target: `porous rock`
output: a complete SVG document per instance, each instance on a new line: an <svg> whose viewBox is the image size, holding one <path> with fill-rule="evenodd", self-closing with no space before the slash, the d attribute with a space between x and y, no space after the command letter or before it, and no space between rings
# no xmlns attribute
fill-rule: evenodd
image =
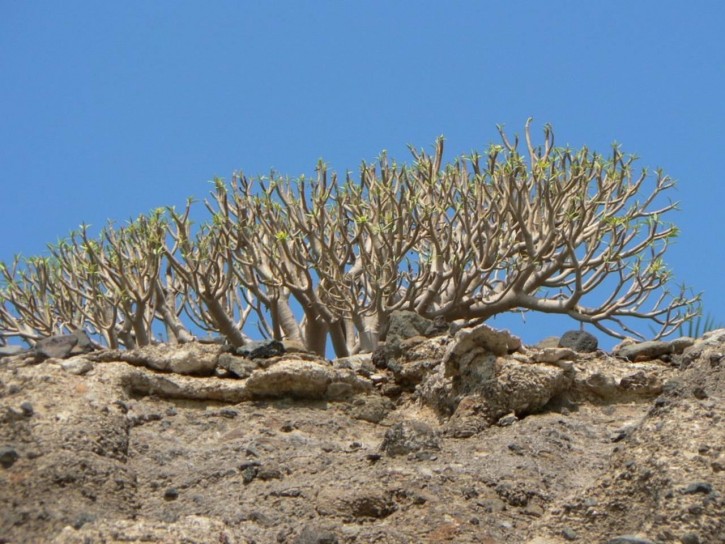
<svg viewBox="0 0 725 544"><path fill-rule="evenodd" d="M393 425L385 434L385 436L380 446L380 450L386 453L390 456L397 456L424 451L436 450L440 449L440 440L437 432L424 422L418 421L405 421Z"/></svg>
<svg viewBox="0 0 725 544"><path fill-rule="evenodd" d="M337 370L323 361L312 361L297 359L289 359L281 361L266 369L256 371L248 379L246 383L246 391L254 398L275 398L289 396L294 398L321 399L327 398L329 387L334 384L347 384L349 395L371 389L372 383L357 376L353 371L341 369ZM333 385L333 395L339 395L340 385Z"/></svg>

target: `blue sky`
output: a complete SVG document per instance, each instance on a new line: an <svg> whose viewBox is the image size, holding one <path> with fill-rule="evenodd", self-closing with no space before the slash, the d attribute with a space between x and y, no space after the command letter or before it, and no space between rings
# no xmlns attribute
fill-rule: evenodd
<svg viewBox="0 0 725 544"><path fill-rule="evenodd" d="M110 219L122 221L159 206L183 204L187 196L204 197L213 176L229 177L235 169L254 176L274 170L293 176L311 172L321 156L335 171L355 170L363 159L374 159L382 149L407 160L406 144L429 148L438 135L445 134L449 158L497 142L496 123L518 132L532 115L536 132L547 122L554 126L558 143L607 151L614 139L641 157L641 166L661 167L679 182L676 194L683 211L673 218L683 232L667 258L677 280L704 292L705 310L725 322L725 290L721 277L725 262L721 209L725 198L722 162L725 120L725 3L708 0L685 5L675 1L543 2L426 1L122 2L14 2L0 1L0 260L9 261L16 252L33 256L83 222L100 226ZM562 332L573 325L547 318L514 327L527 341Z"/></svg>

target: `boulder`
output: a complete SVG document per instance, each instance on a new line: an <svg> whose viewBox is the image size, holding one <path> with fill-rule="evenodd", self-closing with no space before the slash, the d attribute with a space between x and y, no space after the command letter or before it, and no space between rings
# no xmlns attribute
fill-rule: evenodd
<svg viewBox="0 0 725 544"><path fill-rule="evenodd" d="M585 331L579 330L572 330L564 333L559 341L558 347L569 348L577 352L584 353L588 353L596 351L598 344L597 338L593 335Z"/></svg>
<svg viewBox="0 0 725 544"><path fill-rule="evenodd" d="M337 400L343 396L350 396L371 389L372 383L357 376L352 370L336 369L321 360L315 361L296 359L287 359L278 362L268 368L255 371L248 379L246 383L246 391L254 398L273 398L288 397L310 399L318 399L333 398Z"/></svg>

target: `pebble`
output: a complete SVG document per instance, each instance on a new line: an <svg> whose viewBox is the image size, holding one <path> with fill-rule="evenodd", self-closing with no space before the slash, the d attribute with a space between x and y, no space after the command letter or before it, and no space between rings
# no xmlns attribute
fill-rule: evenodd
<svg viewBox="0 0 725 544"><path fill-rule="evenodd" d="M34 409L31 403L27 401L24 402L20 404L20 408L25 416L30 417L34 414Z"/></svg>
<svg viewBox="0 0 725 544"><path fill-rule="evenodd" d="M19 455L15 449L6 445L5 447L0 447L0 463L4 468L8 468L16 462L19 457Z"/></svg>
<svg viewBox="0 0 725 544"><path fill-rule="evenodd" d="M706 482L695 482L688 485L683 491L686 494L704 493L705 494L712 492L712 485Z"/></svg>
<svg viewBox="0 0 725 544"><path fill-rule="evenodd" d="M607 541L606 544L655 544L653 541L648 539L630 535L624 535L613 538Z"/></svg>
<svg viewBox="0 0 725 544"><path fill-rule="evenodd" d="M170 487L165 490L164 494L164 498L167 500L174 500L178 498L179 494L178 490L174 487Z"/></svg>

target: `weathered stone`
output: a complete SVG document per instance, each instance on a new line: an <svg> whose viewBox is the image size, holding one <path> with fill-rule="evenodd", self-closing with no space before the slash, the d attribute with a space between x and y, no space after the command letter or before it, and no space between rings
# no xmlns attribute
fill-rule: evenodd
<svg viewBox="0 0 725 544"><path fill-rule="evenodd" d="M640 360L646 361L658 358L666 354L672 353L672 347L669 342L659 341L647 341L625 346L616 352L617 357L631 361Z"/></svg>
<svg viewBox="0 0 725 544"><path fill-rule="evenodd" d="M424 336L429 329L434 326L434 322L412 311L402 310L398 310L391 313L385 338L385 342L389 345L393 345L397 344L403 340L417 336Z"/></svg>
<svg viewBox="0 0 725 544"><path fill-rule="evenodd" d="M427 450L436 450L440 449L440 439L438 433L432 429L429 425L419 421L405 421L394 425L386 432L383 441L380 446L380 450L391 456L408 455L406 454Z"/></svg>
<svg viewBox="0 0 725 544"><path fill-rule="evenodd" d="M36 356L40 359L55 358L62 359L70 355L72 349L78 342L78 337L75 335L58 335L41 339L36 344L34 348Z"/></svg>
<svg viewBox="0 0 725 544"><path fill-rule="evenodd" d="M285 353L285 347L283 343L277 340L267 340L265 341L251 342L235 349L236 354L251 359L262 359L269 358L281 355Z"/></svg>
<svg viewBox="0 0 725 544"><path fill-rule="evenodd" d="M217 364L221 368L227 371L237 378L248 378L258 367L257 363L249 359L243 357L239 357L228 353L223 353L219 355Z"/></svg>
<svg viewBox="0 0 725 544"><path fill-rule="evenodd" d="M533 362L546 363L555 363L563 359L575 360L576 354L574 350L570 348L546 348L535 351L532 355Z"/></svg>
<svg viewBox="0 0 725 544"><path fill-rule="evenodd" d="M374 484L368 484L344 490L336 487L328 487L319 492L317 499L317 509L320 514L327 515L337 514L352 518L364 518L383 519L396 511L397 507L389 492Z"/></svg>
<svg viewBox="0 0 725 544"><path fill-rule="evenodd" d="M521 340L507 331L494 329L484 324L468 329L463 329L457 332L444 357L445 362L469 352L476 348L480 348L494 355L504 355L517 350L521 347Z"/></svg>
<svg viewBox="0 0 725 544"><path fill-rule="evenodd" d="M572 349L577 352L584 353L595 352L598 346L598 339L593 335L585 331L577 330L572 330L564 333L559 341L559 347Z"/></svg>
<svg viewBox="0 0 725 544"><path fill-rule="evenodd" d="M281 361L266 369L255 372L249 377L246 383L246 388L249 394L256 398L275 398L289 396L294 398L321 399L327 398L328 388L334 381L349 384L349 395L368 390L372 387L371 383L358 377L351 370L337 370L321 361L317 362L297 359L290 359Z"/></svg>
<svg viewBox="0 0 725 544"><path fill-rule="evenodd" d="M351 417L358 420L367 421L373 423L380 423L394 407L389 398L378 395L372 394L357 397L353 400L352 405L347 409Z"/></svg>
<svg viewBox="0 0 725 544"><path fill-rule="evenodd" d="M315 525L307 524L297 536L293 542L293 544L338 544L339 540L335 533L329 529L319 527Z"/></svg>
<svg viewBox="0 0 725 544"><path fill-rule="evenodd" d="M688 337L681 337L670 341L669 344L670 344L672 353L679 354L683 354L684 350L694 345L695 343L695 339Z"/></svg>
<svg viewBox="0 0 725 544"><path fill-rule="evenodd" d="M93 364L86 358L82 356L76 356L69 359L63 361L59 364L64 370L72 374L78 375L82 375L88 372L93 369Z"/></svg>

